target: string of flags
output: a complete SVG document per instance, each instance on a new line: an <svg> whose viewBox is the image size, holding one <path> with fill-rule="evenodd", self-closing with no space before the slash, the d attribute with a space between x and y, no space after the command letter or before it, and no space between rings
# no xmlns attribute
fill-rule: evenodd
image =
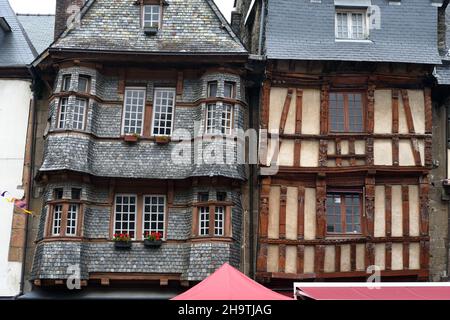
<svg viewBox="0 0 450 320"><path fill-rule="evenodd" d="M33 213L33 212L27 209L27 203L23 200L12 197L7 197L6 195L10 193L8 191L4 191L2 192L1 192L0 196L8 202L11 203L13 203L16 208L20 209L23 213L32 215Z"/></svg>

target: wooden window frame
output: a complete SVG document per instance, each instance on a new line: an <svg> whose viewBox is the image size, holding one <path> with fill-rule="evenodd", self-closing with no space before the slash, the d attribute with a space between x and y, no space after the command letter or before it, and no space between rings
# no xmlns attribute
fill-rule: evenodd
<svg viewBox="0 0 450 320"><path fill-rule="evenodd" d="M363 225L364 221L363 219L364 215L364 196L363 191L359 190L351 189L348 190L344 189L328 189L326 195L326 203L328 200L329 195L340 195L340 212L341 218L340 222L341 228L341 232L328 232L328 212L326 212L326 236L339 236L350 237L355 236L357 237L364 236L364 229ZM351 195L359 195L359 232L347 232L346 229L347 225L346 220L346 212L345 197Z"/></svg>
<svg viewBox="0 0 450 320"><path fill-rule="evenodd" d="M46 224L47 226L46 237L51 238L78 238L82 236L82 227L84 215L84 205L83 201L75 200L69 200L56 200L49 203L49 211L48 220ZM70 205L76 205L78 210L76 215L75 228L75 234L68 234L67 231L68 211ZM62 208L61 214L60 233L58 234L54 234L53 230L55 215L55 210L56 206L61 206Z"/></svg>
<svg viewBox="0 0 450 320"><path fill-rule="evenodd" d="M367 108L367 92L360 90L346 91L340 90L336 90L330 92L328 100L328 130L329 134L357 134L366 133L367 129L367 123L366 125L367 115L366 116ZM348 94L361 94L361 124L362 126L361 131L354 131L350 129L349 119L350 119L349 111ZM336 93L336 95L341 94L343 95L344 121L344 129L341 131L333 131L332 126L331 100L331 95Z"/></svg>
<svg viewBox="0 0 450 320"><path fill-rule="evenodd" d="M193 228L192 233L193 237L206 238L230 238L232 235L232 224L231 219L233 204L231 201L215 201L211 200L206 202L198 202L193 204ZM216 220L215 222L216 208L223 207L223 224L222 228L223 230L221 235L216 235ZM209 214L208 221L208 232L205 234L201 234L201 208L205 208L207 213Z"/></svg>

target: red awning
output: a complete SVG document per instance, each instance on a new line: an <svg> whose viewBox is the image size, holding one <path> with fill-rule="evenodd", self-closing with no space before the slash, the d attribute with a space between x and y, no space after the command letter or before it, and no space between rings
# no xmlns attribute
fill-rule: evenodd
<svg viewBox="0 0 450 320"><path fill-rule="evenodd" d="M249 278L228 264L224 264L221 268L200 283L184 293L172 299L173 300L292 300L292 299L272 291Z"/></svg>
<svg viewBox="0 0 450 320"><path fill-rule="evenodd" d="M365 283L332 283L328 284L324 283L296 283L296 295L311 298L317 300L450 300L450 284L446 283Z"/></svg>

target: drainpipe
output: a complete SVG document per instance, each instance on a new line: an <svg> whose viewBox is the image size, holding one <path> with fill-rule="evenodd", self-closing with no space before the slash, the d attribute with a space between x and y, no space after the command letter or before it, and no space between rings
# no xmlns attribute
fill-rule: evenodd
<svg viewBox="0 0 450 320"><path fill-rule="evenodd" d="M265 18L265 11L266 5L265 0L262 0L261 3L262 3L260 21L259 40L258 51L258 55L262 55L263 39Z"/></svg>
<svg viewBox="0 0 450 320"><path fill-rule="evenodd" d="M29 119L29 125L31 122L31 134L27 135L27 139L30 138L31 144L30 154L26 157L25 161L29 161L28 176L28 187L26 193L25 201L29 206L33 188L34 174L35 150L35 143L37 123L37 118L36 114L37 104L36 83L38 78L35 70L30 66L28 70L32 78L32 101L30 104ZM25 233L23 247L22 266L21 270L20 291L19 295L14 298L24 295L25 276L27 257L28 232L28 228L30 216L27 214L25 224Z"/></svg>

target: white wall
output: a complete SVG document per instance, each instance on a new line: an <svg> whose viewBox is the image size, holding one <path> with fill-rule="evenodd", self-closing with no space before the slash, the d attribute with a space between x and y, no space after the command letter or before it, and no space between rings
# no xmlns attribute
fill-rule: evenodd
<svg viewBox="0 0 450 320"><path fill-rule="evenodd" d="M17 188L22 185L22 179L27 128L30 102L32 95L29 81L0 79L0 191L8 190L14 197L21 198L24 191ZM15 262L8 262L8 254L10 241L13 210L13 205L1 198L0 200L0 296L13 296L18 294L19 290L21 270L21 263Z"/></svg>

